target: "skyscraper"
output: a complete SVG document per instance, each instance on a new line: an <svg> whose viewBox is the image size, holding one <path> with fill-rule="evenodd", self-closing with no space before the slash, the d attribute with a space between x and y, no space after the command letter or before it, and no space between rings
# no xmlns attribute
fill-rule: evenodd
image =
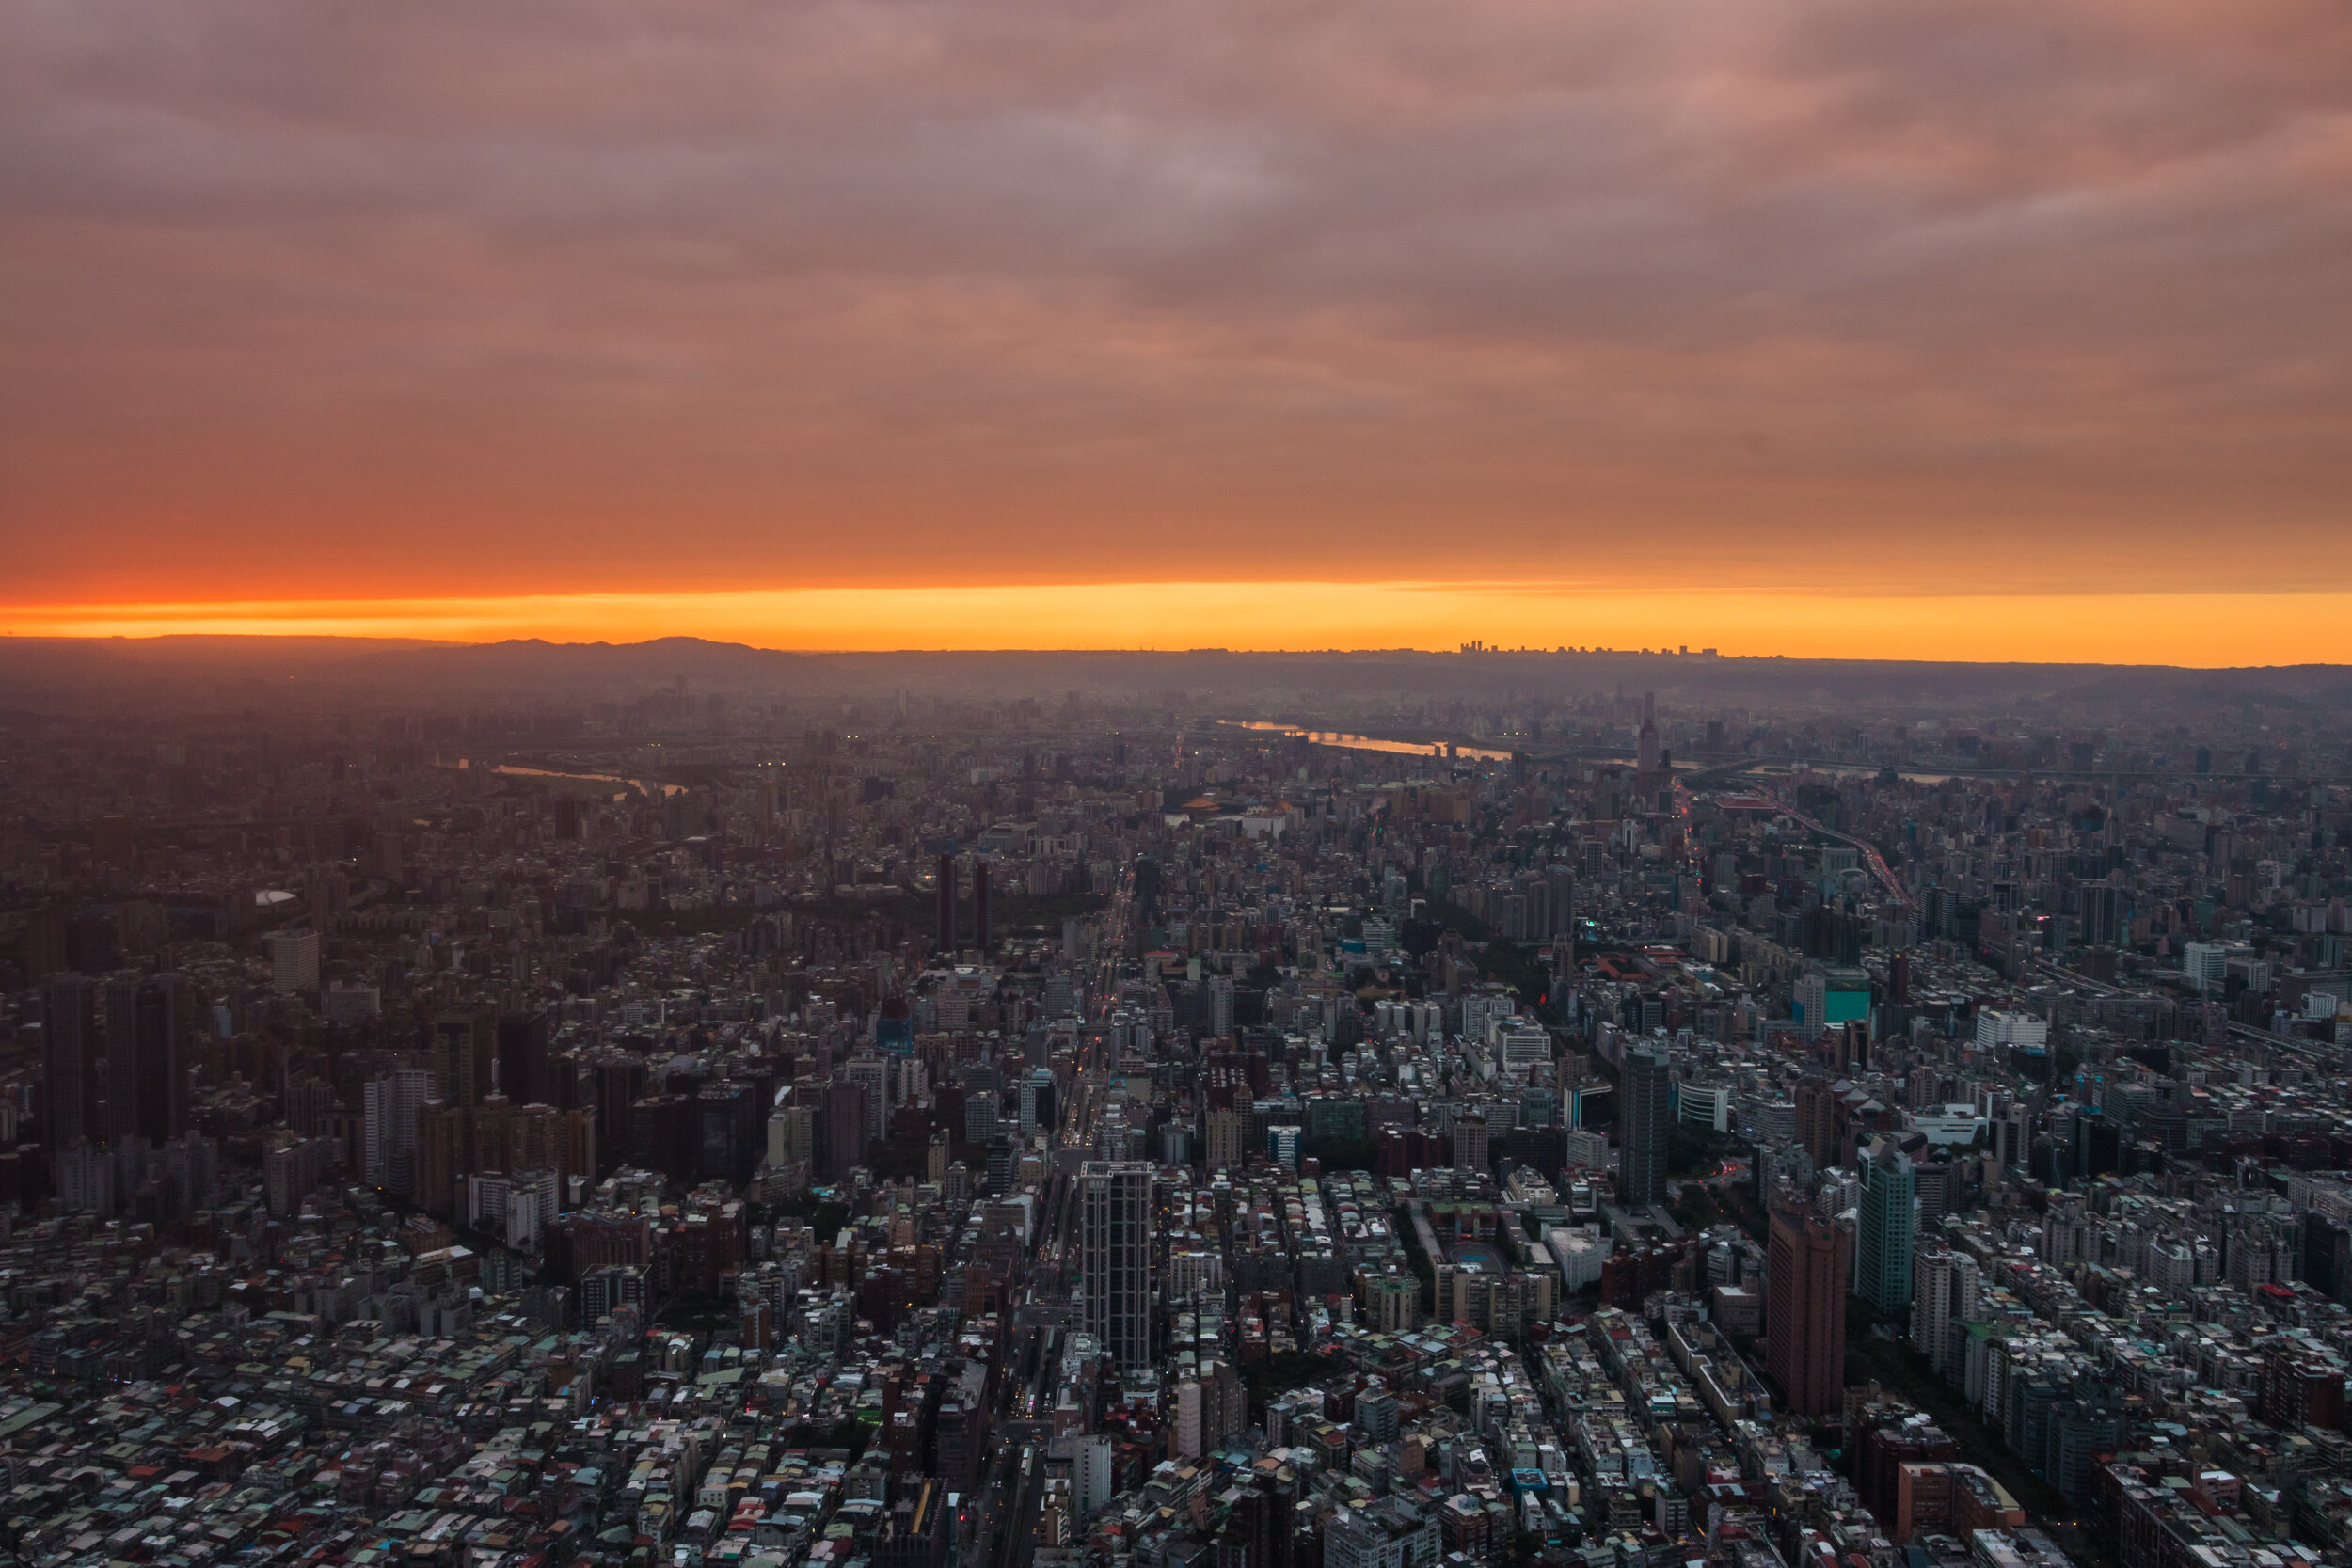
<svg viewBox="0 0 2352 1568"><path fill-rule="evenodd" d="M1056 1082L1050 1069L1037 1067L1025 1076L1020 1086L1020 1111L1021 1130L1025 1135L1042 1129L1050 1131L1056 1126Z"/></svg>
<svg viewBox="0 0 2352 1568"><path fill-rule="evenodd" d="M97 989L86 975L69 972L54 974L42 987L42 1032L44 1076L42 1087L42 1142L52 1153L100 1137L98 1064L100 1045L96 1014Z"/></svg>
<svg viewBox="0 0 2352 1568"><path fill-rule="evenodd" d="M1794 1114L1796 1140L1804 1147L1817 1169L1826 1169L1838 1164L1837 1102L1826 1077L1816 1072L1800 1081L1794 1092Z"/></svg>
<svg viewBox="0 0 2352 1568"><path fill-rule="evenodd" d="M1240 1112L1226 1108L1214 1108L1207 1113L1204 1123L1204 1154L1210 1170L1232 1169L1240 1166L1246 1159L1248 1118Z"/></svg>
<svg viewBox="0 0 2352 1568"><path fill-rule="evenodd" d="M183 1131L184 1114L181 1085L183 1071L187 1005L184 983L178 974L167 974L147 978L132 976L111 980L103 987L105 1058L103 1124L108 1144L135 1136L156 1148Z"/></svg>
<svg viewBox="0 0 2352 1568"><path fill-rule="evenodd" d="M496 1069L499 1019L493 1007L449 1008L437 1016L433 1027L433 1062L437 1094L446 1103L458 1106L474 1106L493 1091Z"/></svg>
<svg viewBox="0 0 2352 1568"><path fill-rule="evenodd" d="M1205 983L1208 1007L1207 1026L1209 1035L1220 1037L1232 1035L1234 1031L1234 983L1230 975L1211 975Z"/></svg>
<svg viewBox="0 0 2352 1568"><path fill-rule="evenodd" d="M560 1169L566 1178L580 1177L593 1183L597 1178L596 1122L593 1112L582 1107L562 1112Z"/></svg>
<svg viewBox="0 0 2352 1568"><path fill-rule="evenodd" d="M821 1101L825 1176L832 1180L846 1177L851 1168L866 1164L868 1118L866 1085L844 1079L825 1085Z"/></svg>
<svg viewBox="0 0 2352 1568"><path fill-rule="evenodd" d="M409 1068L397 1069L366 1083L363 1092L363 1147L361 1162L363 1177L372 1185L400 1194L414 1190L417 1109L432 1095L433 1076L426 1069Z"/></svg>
<svg viewBox="0 0 2352 1568"><path fill-rule="evenodd" d="M1888 1139L1876 1139L1859 1155L1862 1181L1856 1291L1882 1313L1908 1312L1914 1294L1914 1251L1915 1232L1915 1176L1911 1160Z"/></svg>
<svg viewBox="0 0 2352 1568"><path fill-rule="evenodd" d="M2087 945L2117 945L2128 935L2124 889L2100 881L2081 887L2078 893L2081 910L2082 942Z"/></svg>
<svg viewBox="0 0 2352 1568"><path fill-rule="evenodd" d="M1915 1294L1911 1330L1914 1345L1949 1384L1957 1385L1963 1372L1967 1335L1963 1324L1977 1318L1979 1268L1970 1255L1938 1246L1915 1255Z"/></svg>
<svg viewBox="0 0 2352 1568"><path fill-rule="evenodd" d="M1237 1507L1228 1520L1240 1519L1248 1545L1250 1568L1291 1568L1296 1559L1295 1533L1296 1505L1296 1482L1278 1478L1260 1478L1251 1496L1263 1500L1256 1506Z"/></svg>
<svg viewBox="0 0 2352 1568"><path fill-rule="evenodd" d="M1150 1367L1152 1360L1151 1231L1152 1165L1141 1161L1090 1161L1082 1165L1079 1179L1081 1265L1085 1327L1121 1370Z"/></svg>
<svg viewBox="0 0 2352 1568"><path fill-rule="evenodd" d="M1484 1112L1470 1111L1456 1117L1454 1129L1454 1167L1459 1170L1476 1172L1490 1170L1489 1132Z"/></svg>
<svg viewBox="0 0 2352 1568"><path fill-rule="evenodd" d="M1665 1180L1670 1125L1668 1103L1669 1081L1665 1058L1652 1049L1637 1048L1627 1052L1623 1074L1624 1112L1621 1137L1618 1197L1629 1209L1664 1201Z"/></svg>
<svg viewBox="0 0 2352 1568"><path fill-rule="evenodd" d="M989 951L991 941L991 881L989 862L976 857L973 869L974 946L984 958Z"/></svg>
<svg viewBox="0 0 2352 1568"><path fill-rule="evenodd" d="M894 1102L890 1093L890 1072L887 1059L872 1054L861 1054L841 1064L838 1070L841 1081L860 1086L865 1091L863 1141L869 1143L882 1137L886 1130L889 1112Z"/></svg>
<svg viewBox="0 0 2352 1568"><path fill-rule="evenodd" d="M1852 1234L1846 1225L1814 1216L1802 1207L1776 1209L1771 1216L1766 1368L1780 1387L1789 1412L1816 1417L1837 1410L1842 1394L1847 1287L1851 1266Z"/></svg>
<svg viewBox="0 0 2352 1568"><path fill-rule="evenodd" d="M413 1197L418 1206L436 1215L446 1217L453 1213L461 1157L459 1141L466 1132L464 1108L453 1106L439 1099L429 1099L417 1107L415 1117Z"/></svg>
<svg viewBox="0 0 2352 1568"><path fill-rule="evenodd" d="M138 1104L138 1038L144 977L135 974L124 974L106 980L99 989L102 1007L102 1033L103 1043L103 1142L111 1147L127 1137L135 1137Z"/></svg>
<svg viewBox="0 0 2352 1568"><path fill-rule="evenodd" d="M951 955L956 951L956 873L954 858L948 854L939 854L935 864L937 942L941 953Z"/></svg>
<svg viewBox="0 0 2352 1568"><path fill-rule="evenodd" d="M549 1021L545 1011L500 1015L495 1025L496 1049L495 1082L498 1092L516 1103L552 1103L554 1099L549 1043Z"/></svg>
<svg viewBox="0 0 2352 1568"><path fill-rule="evenodd" d="M314 990L319 987L321 952L320 934L315 930L281 930L271 933L268 942L271 957L273 984L278 990Z"/></svg>

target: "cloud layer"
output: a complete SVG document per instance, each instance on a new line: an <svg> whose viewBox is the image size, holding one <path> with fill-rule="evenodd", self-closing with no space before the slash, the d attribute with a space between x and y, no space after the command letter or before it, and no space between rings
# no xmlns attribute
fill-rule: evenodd
<svg viewBox="0 0 2352 1568"><path fill-rule="evenodd" d="M2329 587L2352 578L2352 19L2338 0L1979 0L1398 5L1267 0L790 3L246 4L24 0L0 10L0 506L22 600L296 596L1206 578L1568 578L1630 587L1907 592Z"/></svg>

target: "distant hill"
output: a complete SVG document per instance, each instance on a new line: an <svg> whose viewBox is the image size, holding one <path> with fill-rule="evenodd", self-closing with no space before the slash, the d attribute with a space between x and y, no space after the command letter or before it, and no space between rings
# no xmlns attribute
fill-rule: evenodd
<svg viewBox="0 0 2352 1568"><path fill-rule="evenodd" d="M343 667L348 678L406 683L491 685L567 689L671 684L682 678L698 689L789 686L808 682L829 673L824 657L673 636L636 643L559 643L532 638L481 644L443 644L370 654Z"/></svg>
<svg viewBox="0 0 2352 1568"><path fill-rule="evenodd" d="M697 689L797 689L818 678L825 661L810 656L682 637L634 643L556 643L533 639L477 644L365 638L177 636L152 639L0 639L0 705L36 710L100 705L271 705L300 697L307 707L338 697L364 700L434 691L497 691L570 697L637 690L684 680Z"/></svg>

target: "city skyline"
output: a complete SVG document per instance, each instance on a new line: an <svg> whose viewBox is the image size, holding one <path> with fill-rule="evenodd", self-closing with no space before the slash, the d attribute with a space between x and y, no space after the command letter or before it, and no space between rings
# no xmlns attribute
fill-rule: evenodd
<svg viewBox="0 0 2352 1568"><path fill-rule="evenodd" d="M1664 594L1566 589L1546 584L1301 581L1116 583L922 588L855 587L477 598L0 605L0 636L9 639L340 638L478 643L519 640L624 643L686 636L792 652L1092 650L1179 652L1211 646L1243 652L1449 651L1472 644L1501 651L1717 652L1726 657L2234 668L2352 662L2352 593L1997 594L1841 597L1809 594ZM2250 626L2293 626L2287 645L2249 638Z"/></svg>

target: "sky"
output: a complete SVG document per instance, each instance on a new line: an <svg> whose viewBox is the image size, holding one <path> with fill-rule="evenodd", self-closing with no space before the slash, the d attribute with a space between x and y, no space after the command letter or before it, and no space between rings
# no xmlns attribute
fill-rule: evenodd
<svg viewBox="0 0 2352 1568"><path fill-rule="evenodd" d="M2352 657L2352 21L2340 0L1850 0L1617 3L1025 0L276 3L13 0L0 30L0 630L372 629L453 636L729 634L772 646L1721 644L1726 651L2269 662Z"/></svg>

